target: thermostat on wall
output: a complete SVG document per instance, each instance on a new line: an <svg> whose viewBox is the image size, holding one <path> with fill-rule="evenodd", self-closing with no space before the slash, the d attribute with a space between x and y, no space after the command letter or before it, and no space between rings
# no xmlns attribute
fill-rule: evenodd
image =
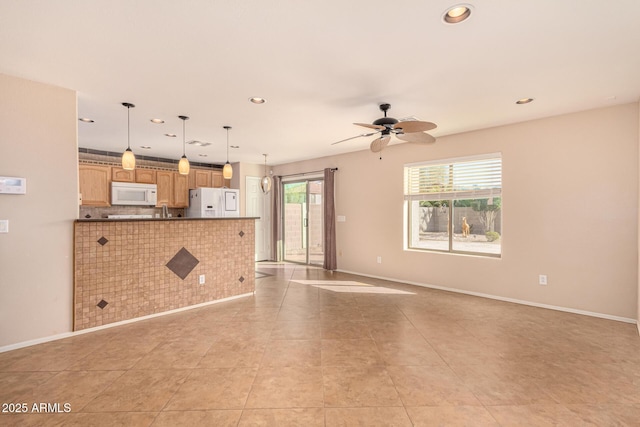
<svg viewBox="0 0 640 427"><path fill-rule="evenodd" d="M0 176L0 194L26 194L26 178L14 177L10 177Z"/></svg>

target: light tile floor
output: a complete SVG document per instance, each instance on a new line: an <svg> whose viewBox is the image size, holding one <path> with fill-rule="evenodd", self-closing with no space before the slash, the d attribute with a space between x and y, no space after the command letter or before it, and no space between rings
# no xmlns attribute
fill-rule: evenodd
<svg viewBox="0 0 640 427"><path fill-rule="evenodd" d="M63 425L68 426L358 426L547 426L640 426L640 339L634 325L445 292L288 264L260 264L256 268L264 274L257 281L255 296L240 299L0 354L0 403L27 403L28 414L0 414L0 425L35 426ZM33 403L70 404L71 413L33 413Z"/></svg>

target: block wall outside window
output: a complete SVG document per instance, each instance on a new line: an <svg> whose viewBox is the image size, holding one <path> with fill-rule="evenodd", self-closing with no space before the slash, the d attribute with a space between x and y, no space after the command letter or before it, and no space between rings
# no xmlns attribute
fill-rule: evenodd
<svg viewBox="0 0 640 427"><path fill-rule="evenodd" d="M499 153L471 158L453 159L409 165L405 165L405 196L406 210L405 227L407 234L407 249L464 253L500 257L502 242L502 160Z"/></svg>

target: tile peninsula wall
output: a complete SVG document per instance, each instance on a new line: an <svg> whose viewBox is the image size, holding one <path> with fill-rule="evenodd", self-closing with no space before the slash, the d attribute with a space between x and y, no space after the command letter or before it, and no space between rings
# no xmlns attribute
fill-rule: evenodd
<svg viewBox="0 0 640 427"><path fill-rule="evenodd" d="M80 220L75 222L74 233L75 252L74 309L74 330L80 330L167 311L175 309L253 292L255 288L255 219L251 218L215 219L124 220ZM199 275L205 275L205 284L199 284Z"/></svg>

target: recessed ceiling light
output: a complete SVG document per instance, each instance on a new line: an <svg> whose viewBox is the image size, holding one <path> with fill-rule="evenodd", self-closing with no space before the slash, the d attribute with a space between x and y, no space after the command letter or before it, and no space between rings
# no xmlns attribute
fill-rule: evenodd
<svg viewBox="0 0 640 427"><path fill-rule="evenodd" d="M171 133L168 133L164 134L165 136L174 138L175 136L176 138L176 134Z"/></svg>
<svg viewBox="0 0 640 427"><path fill-rule="evenodd" d="M87 123L94 123L94 120L89 118L86 118L82 117L84 118L79 118L79 121Z"/></svg>
<svg viewBox="0 0 640 427"><path fill-rule="evenodd" d="M442 17L443 21L448 24L455 24L460 23L466 20L470 17L472 10L472 6L467 4L459 4L448 8Z"/></svg>
<svg viewBox="0 0 640 427"><path fill-rule="evenodd" d="M164 120L156 118L154 118L150 119L151 122L155 124L160 124L164 123Z"/></svg>
<svg viewBox="0 0 640 427"><path fill-rule="evenodd" d="M204 147L211 145L211 143L209 142L205 142L197 140L189 140L191 141L187 141L186 144L193 145L197 146Z"/></svg>
<svg viewBox="0 0 640 427"><path fill-rule="evenodd" d="M523 98L516 101L516 104L522 105L523 104L527 104L533 101L535 99L531 98Z"/></svg>
<svg viewBox="0 0 640 427"><path fill-rule="evenodd" d="M140 147L140 148L145 149L151 149L151 147L149 146L143 145L141 146Z"/></svg>
<svg viewBox="0 0 640 427"><path fill-rule="evenodd" d="M266 101L266 99L259 97L253 97L249 98L249 101L255 104L264 104Z"/></svg>

